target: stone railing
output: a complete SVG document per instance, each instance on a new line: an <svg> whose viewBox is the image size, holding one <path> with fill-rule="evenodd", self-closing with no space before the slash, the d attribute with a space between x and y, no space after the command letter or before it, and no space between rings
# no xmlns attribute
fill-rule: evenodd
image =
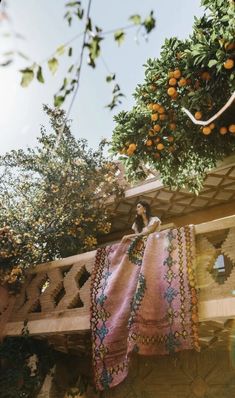
<svg viewBox="0 0 235 398"><path fill-rule="evenodd" d="M90 277L95 257L97 251L94 251L39 265L29 272L27 280L17 298L12 298L2 311L0 318L4 335L20 335L26 319L30 334L35 335L48 336L62 333L67 334L79 333L89 329L90 293ZM196 271L199 291L199 321L235 319L235 216L231 216L195 226L197 251L197 258Z"/></svg>

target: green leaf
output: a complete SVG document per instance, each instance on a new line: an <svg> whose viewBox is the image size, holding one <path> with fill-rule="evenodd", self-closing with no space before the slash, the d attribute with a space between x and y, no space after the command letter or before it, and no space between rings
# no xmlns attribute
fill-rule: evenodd
<svg viewBox="0 0 235 398"><path fill-rule="evenodd" d="M74 67L74 64L73 64L69 67L68 72L69 73L71 73Z"/></svg>
<svg viewBox="0 0 235 398"><path fill-rule="evenodd" d="M215 59L213 59L209 61L208 66L210 68L217 64L219 62Z"/></svg>
<svg viewBox="0 0 235 398"><path fill-rule="evenodd" d="M40 83L44 83L45 82L42 72L42 68L40 65L38 68L37 75L37 79Z"/></svg>
<svg viewBox="0 0 235 398"><path fill-rule="evenodd" d="M137 14L135 15L130 16L129 20L135 24L136 25L140 25L141 23L141 16Z"/></svg>
<svg viewBox="0 0 235 398"><path fill-rule="evenodd" d="M90 53L92 60L95 60L100 54L100 44L99 44L102 39L102 38L98 37L100 36L96 36L93 38L92 39L90 43Z"/></svg>
<svg viewBox="0 0 235 398"><path fill-rule="evenodd" d="M64 54L65 50L65 46L64 45L60 45L62 46L59 46L56 50L57 55L59 56Z"/></svg>
<svg viewBox="0 0 235 398"><path fill-rule="evenodd" d="M125 32L123 30L119 30L115 32L114 35L114 39L118 44L119 45L124 41L125 37Z"/></svg>
<svg viewBox="0 0 235 398"><path fill-rule="evenodd" d="M63 103L65 99L65 97L63 96L54 96L54 106L58 107L63 104Z"/></svg>
<svg viewBox="0 0 235 398"><path fill-rule="evenodd" d="M115 80L115 74L111 74L111 75L106 76L106 82L110 82L114 80Z"/></svg>
<svg viewBox="0 0 235 398"><path fill-rule="evenodd" d="M72 7L81 5L81 1L73 1L66 3L66 5L64 6L68 7Z"/></svg>
<svg viewBox="0 0 235 398"><path fill-rule="evenodd" d="M155 28L156 24L156 20L153 15L153 11L151 11L150 15L144 20L143 25L145 27L146 31L146 33L149 33Z"/></svg>
<svg viewBox="0 0 235 398"><path fill-rule="evenodd" d="M54 74L55 74L58 68L59 62L58 64L58 60L54 57L52 58L48 61L48 65L49 69L53 75Z"/></svg>
<svg viewBox="0 0 235 398"><path fill-rule="evenodd" d="M27 68L22 70L21 69L22 76L21 83L20 83L22 87L26 87L30 84L34 77L34 73L33 69Z"/></svg>

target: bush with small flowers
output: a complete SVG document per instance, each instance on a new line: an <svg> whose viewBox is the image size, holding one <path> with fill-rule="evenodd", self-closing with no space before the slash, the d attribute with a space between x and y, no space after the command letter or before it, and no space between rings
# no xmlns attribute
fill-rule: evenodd
<svg viewBox="0 0 235 398"><path fill-rule="evenodd" d="M0 282L7 284L10 289L18 286L18 282L23 279L23 271L33 265L95 249L99 235L110 232L110 213L107 206L107 200L122 195L122 189L119 185L117 175L117 166L104 156L103 151L105 143L101 143L98 149L93 151L88 148L86 140L82 139L76 139L72 134L64 112L60 109L51 109L45 106L45 110L49 116L53 131L49 134L42 128L37 147L26 150L12 151L0 157L0 165L2 177L0 181L0 195L1 199L0 216Z"/></svg>

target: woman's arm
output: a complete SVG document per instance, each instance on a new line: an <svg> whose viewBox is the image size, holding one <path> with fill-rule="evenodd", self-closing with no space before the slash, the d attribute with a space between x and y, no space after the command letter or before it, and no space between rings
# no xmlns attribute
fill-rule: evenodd
<svg viewBox="0 0 235 398"><path fill-rule="evenodd" d="M156 231L159 226L160 226L161 222L159 219L157 222L157 220L152 223L154 224L149 225L151 226L146 227L146 230L144 234L142 233L144 235L148 235Z"/></svg>
<svg viewBox="0 0 235 398"><path fill-rule="evenodd" d="M136 233L128 235L123 236L122 241L123 242L124 242L138 236L143 236L148 235L154 232L156 232L155 231L161 223L160 219L159 221L153 221L155 222L151 225L147 227L145 227L145 231L139 232L141 233Z"/></svg>

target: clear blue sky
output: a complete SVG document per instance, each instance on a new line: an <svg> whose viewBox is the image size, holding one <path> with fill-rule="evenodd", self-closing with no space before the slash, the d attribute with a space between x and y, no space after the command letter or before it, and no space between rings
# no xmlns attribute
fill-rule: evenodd
<svg viewBox="0 0 235 398"><path fill-rule="evenodd" d="M153 9L157 18L157 29L150 35L147 44L142 38L139 44L134 43L135 31L129 31L126 40L120 48L115 44L112 35L103 42L103 56L111 72L116 72L118 81L126 96L121 106L112 113L104 107L111 99L111 91L105 80L107 72L102 61L98 60L97 68L93 70L85 65L82 74L81 85L78 97L71 112L73 134L78 137L85 137L88 141L90 146L95 148L102 137L111 137L113 126L113 115L123 109L130 109L133 103L132 94L137 84L142 82L144 78L144 70L143 65L148 58L158 57L161 46L166 38L173 36L185 38L191 33L194 16L202 16L203 10L200 6L200 0L131 0L125 1L93 0L91 14L94 22L105 30L122 27L127 24L129 15L138 13L145 16ZM47 119L43 113L42 108L42 103L52 104L53 95L61 83L64 72L68 65L62 56L58 73L53 78L49 73L45 73L46 81L44 85L34 82L26 89L20 88L20 74L18 70L28 65L27 61L21 60L4 69L0 69L0 81L1 85L0 94L0 135L1 141L0 154L10 150L34 145L42 123L47 126ZM9 8L14 30L23 34L25 40L14 43L9 39L0 37L0 53L17 45L19 49L30 55L32 59L38 62L49 57L57 47L81 31L80 22L74 23L70 29L63 19L65 0L8 0ZM6 24L1 23L0 31L5 32L8 28ZM79 51L81 41L76 42ZM83 0L83 4L87 6L87 0Z"/></svg>

